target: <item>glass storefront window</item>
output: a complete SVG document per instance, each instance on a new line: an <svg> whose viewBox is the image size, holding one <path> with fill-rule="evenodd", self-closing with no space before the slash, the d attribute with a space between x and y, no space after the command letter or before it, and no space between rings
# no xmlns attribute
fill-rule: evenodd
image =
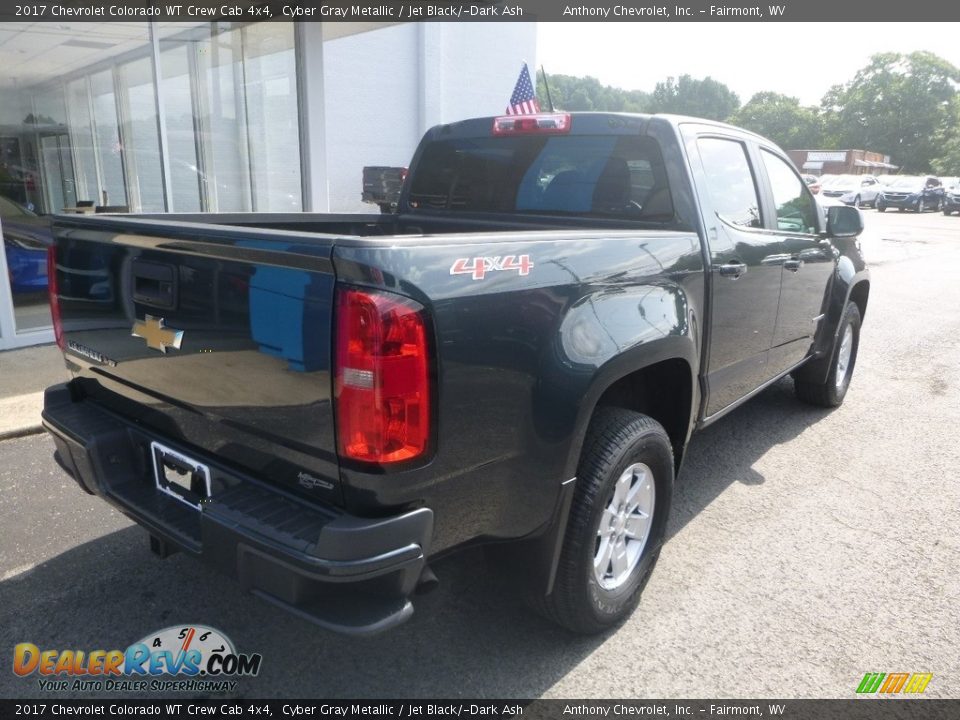
<svg viewBox="0 0 960 720"><path fill-rule="evenodd" d="M99 194L98 172L94 150L92 122L90 112L87 77L82 77L67 83L68 106L69 110L68 127L69 137L73 152L77 200L94 203L98 202Z"/></svg>
<svg viewBox="0 0 960 720"><path fill-rule="evenodd" d="M161 73L172 190L171 210L175 212L197 212L201 210L201 196L204 176L200 172L197 151L196 115L193 104L189 56L193 44L177 43L173 48L161 51Z"/></svg>
<svg viewBox="0 0 960 720"><path fill-rule="evenodd" d="M299 211L301 207L301 183L299 163L290 160L299 156L298 112L293 29L291 25L266 23L244 27L244 57L246 84L248 131L250 138L250 162L254 185L255 209L259 211L284 212Z"/></svg>
<svg viewBox="0 0 960 720"><path fill-rule="evenodd" d="M253 210L252 186L250 177L249 138L247 131L242 56L242 32L238 28L217 33L197 46L197 63L200 82L200 118L204 130L201 136L204 141L204 162L218 182L206 184L211 210L222 212L240 212Z"/></svg>
<svg viewBox="0 0 960 720"><path fill-rule="evenodd" d="M260 24L202 23L84 23L59 29L59 44L44 40L46 58L27 76L21 66L15 83L0 66L0 204L7 271L0 281L8 286L0 295L0 313L10 313L1 298L11 298L17 332L50 325L46 302L45 246L51 241L50 216L55 213L129 210L134 213L183 212L289 212L302 210L298 89L294 23L273 22ZM37 27L12 23L1 25L27 46ZM78 63L77 48L85 48Z"/></svg>
<svg viewBox="0 0 960 720"><path fill-rule="evenodd" d="M127 189L130 200L129 204L131 212L161 212L165 210L164 193L159 144L156 101L151 58L143 58L121 65L119 75L121 82L123 100L123 156L126 162Z"/></svg>
<svg viewBox="0 0 960 720"><path fill-rule="evenodd" d="M119 127L112 69L94 74L90 77L91 105L93 112L95 135L95 148L100 167L102 180L98 205L109 206L127 206L127 195L124 175L123 158L124 147L119 134Z"/></svg>

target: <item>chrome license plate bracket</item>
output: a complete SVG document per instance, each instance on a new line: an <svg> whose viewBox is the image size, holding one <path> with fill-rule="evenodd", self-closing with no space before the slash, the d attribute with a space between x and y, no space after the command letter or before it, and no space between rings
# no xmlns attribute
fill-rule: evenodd
<svg viewBox="0 0 960 720"><path fill-rule="evenodd" d="M150 445L155 481L158 490L199 511L201 510L204 502L211 498L211 478L208 466L158 442L153 441Z"/></svg>

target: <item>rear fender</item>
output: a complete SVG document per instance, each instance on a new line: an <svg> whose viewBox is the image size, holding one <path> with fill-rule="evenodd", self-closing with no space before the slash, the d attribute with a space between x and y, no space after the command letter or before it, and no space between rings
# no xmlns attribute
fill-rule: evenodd
<svg viewBox="0 0 960 720"><path fill-rule="evenodd" d="M699 319L680 286L664 284L653 286L639 286L623 291L615 302L598 294L585 299L564 318L558 338L562 346L554 354L566 360L555 365L552 374L544 374L543 397L574 402L577 408L574 429L565 462L564 480L548 527L534 538L509 545L510 550L501 554L508 567L515 567L530 593L551 593L561 552L571 501L576 488L576 473L585 436L598 402L614 384L632 374L668 360L683 360L690 373L689 387L684 390L689 403L686 426L682 431L678 459L689 437L699 398L696 376L700 353L696 338L700 337ZM627 308L652 322L629 344L626 336L645 326L622 321L631 316L619 314ZM588 364L581 354L597 346L609 347L608 352L595 354L595 364ZM664 311L657 315L652 312L654 306ZM601 332L610 345L601 343Z"/></svg>

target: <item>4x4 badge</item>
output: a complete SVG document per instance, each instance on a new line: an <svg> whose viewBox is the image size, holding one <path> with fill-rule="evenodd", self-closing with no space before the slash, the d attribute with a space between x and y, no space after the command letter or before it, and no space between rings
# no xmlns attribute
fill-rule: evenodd
<svg viewBox="0 0 960 720"><path fill-rule="evenodd" d="M170 347L179 350L181 346L183 331L165 327L164 318L157 318L147 314L144 320L136 322L132 329L132 336L143 338L146 342L148 347L166 354L166 349Z"/></svg>

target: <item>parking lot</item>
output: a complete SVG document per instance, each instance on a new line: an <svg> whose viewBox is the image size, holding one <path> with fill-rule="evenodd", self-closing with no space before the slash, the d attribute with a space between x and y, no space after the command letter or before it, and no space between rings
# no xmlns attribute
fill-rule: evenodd
<svg viewBox="0 0 960 720"><path fill-rule="evenodd" d="M853 384L843 407L831 413L797 403L786 379L694 438L676 490L669 540L636 614L607 637L575 638L526 610L477 550L438 563L439 590L418 600L412 621L386 635L358 640L330 634L239 591L237 585L180 554L162 561L149 552L145 533L101 501L83 494L52 460L53 443L43 435L0 442L0 656L9 664L14 644L29 641L43 648L121 649L151 632L178 623L201 623L221 629L241 651L263 653L261 675L240 681L236 697L851 697L865 672L933 672L926 696L960 697L957 649L960 645L960 472L956 431L960 418L960 216L867 211L863 246L874 277ZM24 679L0 671L0 697L41 696L35 679Z"/></svg>

